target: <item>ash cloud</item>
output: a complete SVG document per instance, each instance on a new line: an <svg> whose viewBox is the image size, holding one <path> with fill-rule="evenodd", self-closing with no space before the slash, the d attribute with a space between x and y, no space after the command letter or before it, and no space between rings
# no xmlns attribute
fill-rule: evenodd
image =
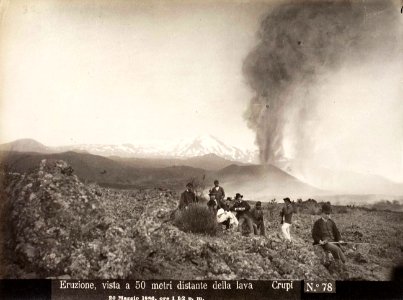
<svg viewBox="0 0 403 300"><path fill-rule="evenodd" d="M247 82L256 95L251 99L245 115L249 127L256 131L256 142L259 148L261 163L275 163L285 158L286 144L286 136L292 136L292 146L295 157L303 157L311 150L313 141L309 131L318 117L316 108L321 99L314 90L325 75L337 71L342 67L351 63L365 64L381 52L391 55L397 51L396 47L398 11L392 2L383 1L337 2L309 2L285 4L273 8L262 21L258 35L259 43L249 54L244 61L243 70Z"/></svg>

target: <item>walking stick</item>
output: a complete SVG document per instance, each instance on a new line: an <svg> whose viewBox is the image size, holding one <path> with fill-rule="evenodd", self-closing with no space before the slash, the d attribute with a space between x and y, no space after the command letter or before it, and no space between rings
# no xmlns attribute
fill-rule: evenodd
<svg viewBox="0 0 403 300"><path fill-rule="evenodd" d="M327 243L336 244L371 244L367 242L346 242L342 241L344 242L329 242Z"/></svg>

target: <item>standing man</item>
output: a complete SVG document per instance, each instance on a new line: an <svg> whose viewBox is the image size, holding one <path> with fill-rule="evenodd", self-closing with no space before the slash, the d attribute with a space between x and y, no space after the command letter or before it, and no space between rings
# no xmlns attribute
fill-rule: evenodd
<svg viewBox="0 0 403 300"><path fill-rule="evenodd" d="M245 201L243 201L242 197L244 196L239 193L237 193L235 197L235 202L231 209L237 213L237 217L239 222L238 227L238 231L242 233L242 226L245 221L247 223L249 231L249 235L254 232L253 227L252 221L249 215L250 205Z"/></svg>
<svg viewBox="0 0 403 300"><path fill-rule="evenodd" d="M224 189L219 185L219 181L216 179L214 182L214 186L211 190L210 192L215 195L215 198L218 204L218 208L222 208L225 209L225 201L224 203L225 194Z"/></svg>
<svg viewBox="0 0 403 300"><path fill-rule="evenodd" d="M181 195L178 208L181 210L182 209L187 209L188 205L192 203L196 203L197 201L196 195L195 194L193 190L193 185L192 183L188 183L186 186L186 189Z"/></svg>
<svg viewBox="0 0 403 300"><path fill-rule="evenodd" d="M312 231L312 236L314 240L314 245L318 244L322 246L324 250L331 252L333 257L337 261L341 260L345 264L346 259L344 254L339 244L342 243L340 233L334 221L330 218L331 211L331 207L330 203L324 203L322 206L322 213L321 218L317 220L314 224Z"/></svg>
<svg viewBox="0 0 403 300"><path fill-rule="evenodd" d="M283 236L286 240L291 241L290 228L292 221L293 208L291 204L291 200L288 197L283 199L285 203L285 205L282 210L280 214L281 218L281 228Z"/></svg>
<svg viewBox="0 0 403 300"><path fill-rule="evenodd" d="M255 205L255 207L251 210L250 214L252 218L253 222L253 226L255 235L258 235L258 231L260 231L260 235L265 236L265 228L263 216L262 206L260 201L258 201Z"/></svg>

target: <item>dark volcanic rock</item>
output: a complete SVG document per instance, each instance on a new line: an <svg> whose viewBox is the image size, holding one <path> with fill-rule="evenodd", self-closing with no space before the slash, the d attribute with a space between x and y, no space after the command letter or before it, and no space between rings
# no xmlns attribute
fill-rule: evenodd
<svg viewBox="0 0 403 300"><path fill-rule="evenodd" d="M46 277L52 275L64 274L66 269L72 264L72 253L74 253L78 244L85 240L91 240L102 233L95 230L88 230L87 225L94 219L100 218L103 214L99 200L90 188L80 182L76 176L64 172L69 168L64 161L49 161L43 160L38 169L28 175L15 178L11 184L13 188L10 197L13 197L11 219L15 237L15 252L22 264L33 269Z"/></svg>
<svg viewBox="0 0 403 300"><path fill-rule="evenodd" d="M354 216L346 214L333 216L344 238L348 240L361 241L357 245L348 244L344 249L349 262L341 266L325 253L321 247L312 245L311 228L318 216L309 214L296 214L293 218L294 224L291 228L292 243L285 242L279 233L278 213L282 207L277 206L271 211L266 211L266 237L256 236L248 237L232 231L219 231L216 237L183 232L174 226L173 220L178 202L178 195L166 189L128 190L113 190L80 182L64 161L43 160L39 167L28 174L9 174L5 190L12 206L10 217L14 238L11 248L15 256L14 264L7 267L15 270L13 276L20 278L76 278L177 279L207 279L228 280L246 278L260 280L283 279L332 280L357 279L387 280L387 272L380 267L387 263L391 266L402 257L401 246L401 219L377 218L377 227L370 230L368 224L374 224L374 216L371 212L353 211ZM306 203L316 209L317 202L311 200ZM377 243L367 243L371 238L377 239ZM270 218L272 211L276 217ZM383 219L389 227L383 225Z"/></svg>

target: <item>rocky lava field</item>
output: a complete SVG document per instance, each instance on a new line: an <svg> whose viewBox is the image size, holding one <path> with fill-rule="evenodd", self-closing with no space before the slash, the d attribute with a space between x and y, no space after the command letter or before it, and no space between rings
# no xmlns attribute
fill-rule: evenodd
<svg viewBox="0 0 403 300"><path fill-rule="evenodd" d="M320 203L308 202L299 204L291 231L294 243L286 243L279 234L279 213L282 205L264 203L266 226L266 237L256 236L247 237L233 231L219 230L215 236L182 232L173 223L172 217L180 196L175 192L160 188L140 190L116 190L82 183L71 168L62 160L44 160L28 174L2 173L1 216L1 251L0 256L1 278L63 278L88 279L103 278L148 279L253 279L258 280L283 279L390 280L393 267L403 264L403 213L344 207L332 216L338 226L344 241L360 242L343 246L348 262L343 266L332 261L326 268L323 263L323 252L320 247L312 245L311 230L313 223L320 216L312 214L319 208Z"/></svg>

